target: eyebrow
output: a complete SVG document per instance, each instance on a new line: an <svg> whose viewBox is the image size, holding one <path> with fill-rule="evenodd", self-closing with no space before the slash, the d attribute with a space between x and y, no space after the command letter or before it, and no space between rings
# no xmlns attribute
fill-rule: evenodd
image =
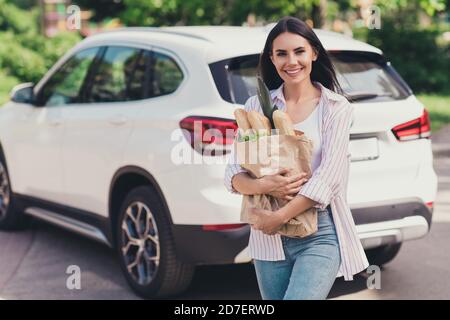
<svg viewBox="0 0 450 320"><path fill-rule="evenodd" d="M275 50L275 52L285 52L287 51L282 49L279 49ZM302 47L298 47L293 50L295 51L300 49L304 49L304 47L300 46Z"/></svg>

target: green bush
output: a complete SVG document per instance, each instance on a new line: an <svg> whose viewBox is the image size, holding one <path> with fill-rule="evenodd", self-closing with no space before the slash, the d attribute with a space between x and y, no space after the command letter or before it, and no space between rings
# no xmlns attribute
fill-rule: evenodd
<svg viewBox="0 0 450 320"><path fill-rule="evenodd" d="M13 86L22 82L38 82L49 68L74 45L81 40L81 36L77 33L68 32L59 34L52 38L47 38L28 30L27 32L19 34L15 34L11 32L0 32L0 104L4 103L8 98L9 93Z"/></svg>
<svg viewBox="0 0 450 320"><path fill-rule="evenodd" d="M0 70L8 74L17 78L22 82L29 82L27 81L36 82L45 73L46 69L45 62L39 53L36 52L24 47L15 41L13 35L9 33L0 34L0 43L3 43L0 47Z"/></svg>
<svg viewBox="0 0 450 320"><path fill-rule="evenodd" d="M7 31L11 31L15 33L22 33L28 31L37 32L38 26L37 20L38 14L38 8L36 7L31 10L26 10L20 9L15 5L4 0L0 0L0 30Z"/></svg>
<svg viewBox="0 0 450 320"><path fill-rule="evenodd" d="M46 38L39 33L39 7L35 6L28 10L20 9L15 1L9 0L0 0L0 70L3 75L8 75L16 78L23 82L31 81L36 83L44 74L57 60L60 57L78 42L82 39L79 34L72 32L60 33L56 37ZM20 2L24 7L29 4L28 0Z"/></svg>
<svg viewBox="0 0 450 320"><path fill-rule="evenodd" d="M0 70L4 70L7 74L17 77L20 81L25 82L30 81L34 82L38 81L53 64L82 38L76 33L62 33L52 38L48 39L36 34L28 33L17 35L9 33L0 33L0 43L3 43L0 47Z"/></svg>
<svg viewBox="0 0 450 320"><path fill-rule="evenodd" d="M380 48L396 69L408 83L415 92L449 92L450 84L449 69L450 71L450 46L446 46L438 45L437 39L442 34L442 30L436 27L432 27L425 29L400 27L389 20L383 20L382 28L379 30L370 30L367 35L367 41L375 46Z"/></svg>
<svg viewBox="0 0 450 320"><path fill-rule="evenodd" d="M424 105L429 112L431 123L431 128L433 133L437 132L441 128L446 125L450 124L450 95L422 94L416 96Z"/></svg>

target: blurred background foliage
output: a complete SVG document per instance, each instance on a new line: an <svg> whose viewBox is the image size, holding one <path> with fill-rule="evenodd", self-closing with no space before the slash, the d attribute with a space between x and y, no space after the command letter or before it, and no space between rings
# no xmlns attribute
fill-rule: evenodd
<svg viewBox="0 0 450 320"><path fill-rule="evenodd" d="M0 0L0 103L5 102L12 87L16 84L23 82L37 82L54 63L60 57L83 38L78 33L72 32L67 32L61 33L51 38L44 37L40 32L39 24L40 14L39 8L36 1L32 0Z"/></svg>
<svg viewBox="0 0 450 320"><path fill-rule="evenodd" d="M317 27L344 33L372 44L382 49L387 57L415 91L419 93L433 93L450 95L450 17L449 12L450 0L339 0L335 1L319 0L95 0L73 0L72 3L92 12L90 20L98 22L119 17L121 25L130 26L214 25L261 25L273 22L287 14L298 17ZM11 87L18 82L38 81L47 70L70 48L83 38L78 32L62 32L51 38L41 35L40 24L41 13L38 0L0 0L0 103L4 102ZM371 4L377 5L381 11L381 29L368 29L364 22L364 13L361 8Z"/></svg>

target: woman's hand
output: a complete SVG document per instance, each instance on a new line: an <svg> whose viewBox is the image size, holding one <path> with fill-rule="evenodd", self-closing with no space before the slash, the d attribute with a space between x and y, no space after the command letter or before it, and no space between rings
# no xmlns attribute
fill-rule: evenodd
<svg viewBox="0 0 450 320"><path fill-rule="evenodd" d="M267 175L260 178L261 182L262 192L260 193L270 195L274 197L290 201L300 190L302 185L308 181L307 174L303 172L297 175L291 176L287 176L291 169L281 169L280 171L272 175Z"/></svg>
<svg viewBox="0 0 450 320"><path fill-rule="evenodd" d="M252 208L249 211L249 220L252 221L251 226L253 228L256 230L259 230L266 234L273 235L283 226L284 222L281 215L276 211L271 211L262 209Z"/></svg>

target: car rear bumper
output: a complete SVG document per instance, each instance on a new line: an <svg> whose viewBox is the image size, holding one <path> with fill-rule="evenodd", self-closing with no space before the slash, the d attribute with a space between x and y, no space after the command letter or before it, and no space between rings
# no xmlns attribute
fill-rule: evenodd
<svg viewBox="0 0 450 320"><path fill-rule="evenodd" d="M357 227L358 234L364 249L369 249L379 247L384 245L398 243L409 240L417 239L426 235L429 229L429 225L423 216L412 216L399 219L382 222L359 225Z"/></svg>
<svg viewBox="0 0 450 320"><path fill-rule="evenodd" d="M388 244L392 244L423 237L428 233L431 226L433 209L429 209L420 198L408 198L379 202L359 204L351 206L351 210L354 218L359 236L364 249L369 249Z"/></svg>
<svg viewBox="0 0 450 320"><path fill-rule="evenodd" d="M207 264L231 264L236 262L235 259L248 245L250 229L250 225L244 225L238 228L218 231L205 231L202 226L196 225L173 225L172 229L178 258L184 262L198 265Z"/></svg>
<svg viewBox="0 0 450 320"><path fill-rule="evenodd" d="M427 234L431 225L432 211L418 198L407 198L396 200L368 203L351 206L351 210L356 224L357 231L364 249L368 249L390 244L421 238ZM247 225L239 228L223 231L205 231L200 225L173 225L173 233L178 257L183 261L195 264L222 264L251 262L247 249L250 227Z"/></svg>
<svg viewBox="0 0 450 320"><path fill-rule="evenodd" d="M387 222L395 220L400 220L407 217L414 216L422 216L426 221L429 226L431 226L432 214L432 209L431 211L419 197L412 197L410 198L404 198L393 200L370 202L359 204L352 204L350 207L356 225L371 224L381 222Z"/></svg>
<svg viewBox="0 0 450 320"><path fill-rule="evenodd" d="M398 243L409 240L417 239L425 236L429 230L429 225L426 219L420 215L410 216L399 219L358 225L356 226L358 234L364 249L369 249L379 247L384 245ZM251 259L248 254L248 248L244 248L235 258L235 263L251 262Z"/></svg>

